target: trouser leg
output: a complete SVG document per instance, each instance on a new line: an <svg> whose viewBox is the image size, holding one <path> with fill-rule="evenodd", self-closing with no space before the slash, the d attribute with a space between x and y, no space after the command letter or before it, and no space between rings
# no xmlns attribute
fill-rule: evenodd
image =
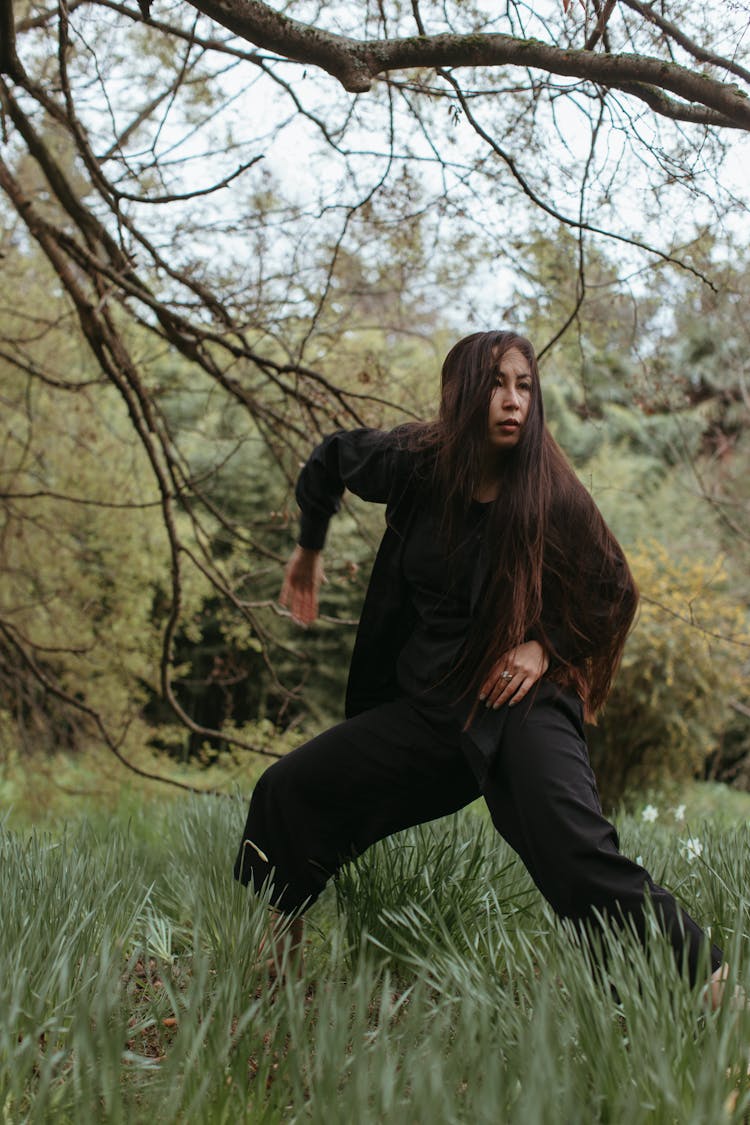
<svg viewBox="0 0 750 1125"><path fill-rule="evenodd" d="M648 893L681 967L685 962L692 982L697 978L701 949L708 939L701 929L666 890L655 884L644 868L620 854L616 828L603 816L585 742L580 704L576 697L543 680L536 694L517 707L509 708L499 750L482 790L495 826L520 855L539 889L558 914L577 923L595 922L595 911L606 915L616 922L631 921L643 941L645 937L644 902ZM711 969L717 968L723 958L719 949L710 946Z"/></svg>
<svg viewBox="0 0 750 1125"><path fill-rule="evenodd" d="M458 730L427 716L404 699L374 709L332 728L285 756L266 771L255 786L235 868L235 878L259 888L274 870L272 901L284 912L292 912L312 903L344 861L360 854L376 841L405 828L454 812L480 795L478 784L460 749Z"/></svg>

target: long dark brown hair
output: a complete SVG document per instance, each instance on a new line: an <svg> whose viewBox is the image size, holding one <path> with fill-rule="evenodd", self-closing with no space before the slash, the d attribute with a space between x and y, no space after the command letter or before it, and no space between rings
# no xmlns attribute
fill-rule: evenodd
<svg viewBox="0 0 750 1125"><path fill-rule="evenodd" d="M499 656L527 639L538 639L551 658L550 677L577 690L591 719L606 700L637 606L637 588L622 551L591 498L546 427L537 362L531 342L512 331L476 332L455 344L443 363L440 411L437 420L408 428L408 445L425 453L430 470L430 489L441 513L443 540L449 553L456 547L471 502L480 482L487 443L489 406L502 357L516 347L528 361L532 383L529 410L516 445L502 456L500 490L488 511L486 532L491 552L491 564L459 670L467 696L475 696Z"/></svg>

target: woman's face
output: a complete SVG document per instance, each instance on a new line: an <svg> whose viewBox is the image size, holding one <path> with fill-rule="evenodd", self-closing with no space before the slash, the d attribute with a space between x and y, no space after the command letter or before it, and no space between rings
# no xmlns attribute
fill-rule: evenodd
<svg viewBox="0 0 750 1125"><path fill-rule="evenodd" d="M488 442L491 448L499 451L513 448L517 445L528 416L532 393L532 376L529 362L518 347L512 347L504 353L498 364L498 373L495 387L490 398L488 425Z"/></svg>

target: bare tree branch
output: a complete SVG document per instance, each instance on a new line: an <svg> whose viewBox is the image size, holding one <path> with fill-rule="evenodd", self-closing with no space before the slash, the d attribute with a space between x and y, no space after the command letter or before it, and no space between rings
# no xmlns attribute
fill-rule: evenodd
<svg viewBox="0 0 750 1125"><path fill-rule="evenodd" d="M597 18L595 26L585 42L585 50L592 51L601 38L604 44L605 50L609 51L609 47L607 33L607 25L610 18L616 7L616 0L606 0L603 5L599 3L599 0L594 0L594 9L597 14Z"/></svg>
<svg viewBox="0 0 750 1125"><path fill-rule="evenodd" d="M220 180L206 187L183 192L168 193L160 195L144 195L126 192L119 189L115 189L118 198L124 200L152 205L157 205L185 201L212 194L226 187L264 158L261 154L244 163Z"/></svg>
<svg viewBox="0 0 750 1125"><path fill-rule="evenodd" d="M666 615L674 618L690 626L705 636L739 648L750 650L750 642L740 636L723 634L707 628L701 625L691 616L686 616L672 609L661 602L648 596L641 591L641 600L653 606Z"/></svg>
<svg viewBox="0 0 750 1125"><path fill-rule="evenodd" d="M737 128L736 123L721 113L695 105L686 105L671 98L655 86L642 83L623 83L618 87L622 92L638 98L661 116L686 123L719 128Z"/></svg>
<svg viewBox="0 0 750 1125"><path fill-rule="evenodd" d="M622 0L626 5L640 14L646 19L662 30L669 39L673 40L694 57L698 60L728 71L739 77L745 82L750 83L750 72L732 59L717 54L702 47L689 37L674 23L668 20L651 5L647 5L639 0Z"/></svg>
<svg viewBox="0 0 750 1125"><path fill-rule="evenodd" d="M105 380L101 377L90 379L73 381L54 376L49 372L44 370L32 360L15 355L4 348L0 348L0 359L51 387L75 392L85 388L103 384Z"/></svg>
<svg viewBox="0 0 750 1125"><path fill-rule="evenodd" d="M160 496L160 506L170 548L172 597L163 637L161 673L163 695L185 726L195 734L219 739L247 750L273 757L279 756L256 745L195 723L180 705L175 696L171 681L172 651L182 605L182 576L180 558L184 548L176 528L173 496L179 491L173 479L169 444L160 440L160 428L151 402L143 387L136 370L110 320L106 306L94 305L72 272L63 251L50 226L41 219L14 179L4 162L0 159L0 185L23 218L31 233L44 251L75 303L83 332L100 366L121 393L152 468ZM115 745L108 736L107 744L115 753ZM84 706L80 709L93 716L93 710Z"/></svg>
<svg viewBox="0 0 750 1125"><path fill-rule="evenodd" d="M750 104L745 94L732 85L694 72L685 67L646 55L596 54L588 50L566 49L532 40L499 34L442 34L380 40L358 40L297 21L256 0L202 0L194 6L242 38L294 60L319 67L332 75L351 93L368 93L376 76L395 70L425 67L439 68L490 67L509 65L537 69L631 92L633 84L646 84L669 92L684 100L689 111L693 102L718 112L726 123L740 129L750 129Z"/></svg>
<svg viewBox="0 0 750 1125"><path fill-rule="evenodd" d="M440 74L454 89L466 117L474 130L506 164L525 194L541 209L564 225L579 230L583 230L635 246L698 276L708 287L713 287L713 282L703 273L690 263L684 262L660 249L630 237L598 227L585 221L567 216L541 198L521 172L515 160L482 126L476 118L458 82L449 71L439 70Z"/></svg>
<svg viewBox="0 0 750 1125"><path fill-rule="evenodd" d="M32 491L20 491L0 490L0 500L52 499L66 503L99 508L122 510L143 510L160 506L160 500L139 502L131 501L107 501L70 495L52 490L39 489Z"/></svg>
<svg viewBox="0 0 750 1125"><path fill-rule="evenodd" d="M23 33L30 30L44 28L59 17L59 9L57 5L42 12L37 16L25 18L17 21L16 28L17 33ZM90 0L72 0L67 6L68 13L71 13L83 5L90 2Z"/></svg>
<svg viewBox="0 0 750 1125"><path fill-rule="evenodd" d="M23 74L23 69L17 55L16 44L16 30L12 0L0 0L0 74L5 74L15 80L19 79Z"/></svg>

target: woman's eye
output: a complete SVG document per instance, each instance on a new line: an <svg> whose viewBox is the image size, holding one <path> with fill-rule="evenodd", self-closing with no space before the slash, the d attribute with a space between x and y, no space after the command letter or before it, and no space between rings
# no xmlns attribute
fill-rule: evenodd
<svg viewBox="0 0 750 1125"><path fill-rule="evenodd" d="M526 393L530 393L532 388L531 382L526 380L516 382L516 389ZM501 388L505 387L505 381L502 376L497 376L495 383L496 387Z"/></svg>

